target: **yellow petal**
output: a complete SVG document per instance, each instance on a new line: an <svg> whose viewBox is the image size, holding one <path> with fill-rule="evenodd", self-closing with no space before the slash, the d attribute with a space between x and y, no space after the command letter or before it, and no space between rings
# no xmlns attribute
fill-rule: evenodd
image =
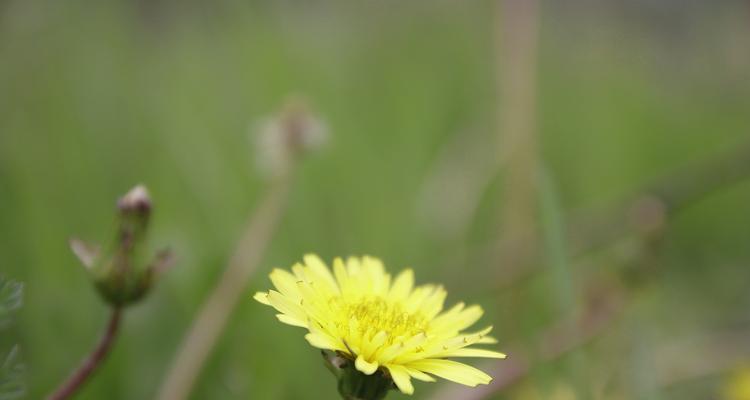
<svg viewBox="0 0 750 400"><path fill-rule="evenodd" d="M454 351L458 349L467 347L477 343L490 332L494 327L489 326L479 332L469 333L464 333L445 341L441 345L441 349L435 351L432 355L433 358L443 358L445 354Z"/></svg>
<svg viewBox="0 0 750 400"><path fill-rule="evenodd" d="M333 263L334 274L338 285L341 291L341 293L345 295L351 292L350 283L350 278L347 271L344 263L342 259L337 257Z"/></svg>
<svg viewBox="0 0 750 400"><path fill-rule="evenodd" d="M306 320L305 314L303 310L299 304L292 301L292 300L273 290L271 290L268 295L268 299L271 305L277 310L282 313L290 316L300 320Z"/></svg>
<svg viewBox="0 0 750 400"><path fill-rule="evenodd" d="M278 291L284 295L294 300L299 300L300 295L296 285L297 280L294 275L293 275L287 271L276 268L272 271L269 276L272 282Z"/></svg>
<svg viewBox="0 0 750 400"><path fill-rule="evenodd" d="M481 318L484 312L480 306L476 305L472 305L464 310L458 315L456 319L457 329L462 330L472 325Z"/></svg>
<svg viewBox="0 0 750 400"><path fill-rule="evenodd" d="M363 354L370 358L376 353L385 342L388 336L385 331L380 331L371 339L364 338L363 343L363 348L362 350Z"/></svg>
<svg viewBox="0 0 750 400"><path fill-rule="evenodd" d="M401 392L409 395L413 394L414 388L411 382L411 378L407 370L404 366L396 365L392 365L387 367L394 382L398 388Z"/></svg>
<svg viewBox="0 0 750 400"><path fill-rule="evenodd" d="M414 281L414 271L411 269L404 269L396 278L391 288L390 292L389 297L394 300L399 300L406 299L410 293L413 287Z"/></svg>
<svg viewBox="0 0 750 400"><path fill-rule="evenodd" d="M306 273L306 268L300 263L295 263L291 268L296 280L307 281L309 280Z"/></svg>
<svg viewBox="0 0 750 400"><path fill-rule="evenodd" d="M485 373L468 365L449 360L437 359L426 359L411 362L406 366L441 377L464 385L473 387L479 384L487 384L491 381L491 377Z"/></svg>
<svg viewBox="0 0 750 400"><path fill-rule="evenodd" d="M393 344L383 349L379 352L378 357L379 361L385 363L389 362L399 355L404 351L405 347L405 343L401 341L395 341Z"/></svg>
<svg viewBox="0 0 750 400"><path fill-rule="evenodd" d="M417 287L413 290L406 300L403 301L404 309L406 312L413 313L418 311L427 298L435 292L436 288L434 285L428 285L430 284Z"/></svg>
<svg viewBox="0 0 750 400"><path fill-rule="evenodd" d="M494 358L503 359L508 358L506 354L494 351L482 349L466 348L462 348L442 353L441 352L441 356L450 357L465 357L488 358Z"/></svg>
<svg viewBox="0 0 750 400"><path fill-rule="evenodd" d="M308 254L303 257L304 262L308 267L313 276L323 284L329 292L339 294L339 289L335 279L326 265L320 258L320 257L314 254Z"/></svg>
<svg viewBox="0 0 750 400"><path fill-rule="evenodd" d="M305 328L307 328L307 324L303 321L285 314L277 314L276 317L283 323L294 326Z"/></svg>
<svg viewBox="0 0 750 400"><path fill-rule="evenodd" d="M494 344L498 343L498 340L495 338L491 336L484 336L479 340L475 343L482 344Z"/></svg>
<svg viewBox="0 0 750 400"><path fill-rule="evenodd" d="M387 295L390 283L390 276L386 274L383 264L381 260L370 256L364 256L362 259L362 267L368 277L367 281L371 284L370 289L373 294L384 296Z"/></svg>
<svg viewBox="0 0 750 400"><path fill-rule="evenodd" d="M416 379L426 382L435 382L436 380L432 377L418 370L411 368L407 368L407 370L410 376Z"/></svg>
<svg viewBox="0 0 750 400"><path fill-rule="evenodd" d="M268 293L266 292L256 292L253 298L257 301L261 303L270 306L272 305L268 299Z"/></svg>
<svg viewBox="0 0 750 400"><path fill-rule="evenodd" d="M305 335L305 339L313 346L317 348L323 349L334 350L341 350L339 345L329 336L324 334L318 333L309 333Z"/></svg>
<svg viewBox="0 0 750 400"><path fill-rule="evenodd" d="M419 333L403 343L399 342L395 343L394 346L400 346L394 349L388 348L385 352L392 356L394 362L401 364L417 359L425 358L424 357L423 353L412 351L426 341L428 337L425 333ZM385 354L380 357L385 362L386 357Z"/></svg>
<svg viewBox="0 0 750 400"><path fill-rule="evenodd" d="M469 327L479 320L483 314L483 309L477 305L473 305L449 317L446 313L444 316L439 316L434 320L432 325L434 330L447 330L459 332Z"/></svg>
<svg viewBox="0 0 750 400"><path fill-rule="evenodd" d="M346 266L349 276L358 276L361 272L361 266L360 259L356 257L348 257L346 261Z"/></svg>
<svg viewBox="0 0 750 400"><path fill-rule="evenodd" d="M377 370L378 366L378 362L369 363L361 355L356 358L355 365L356 369L362 372L367 375L371 375Z"/></svg>
<svg viewBox="0 0 750 400"><path fill-rule="evenodd" d="M433 319L443 308L447 293L441 285L426 299L421 306L422 314L428 319Z"/></svg>
<svg viewBox="0 0 750 400"><path fill-rule="evenodd" d="M333 335L326 329L322 325L315 321L311 320L308 323L308 327L310 334L318 336L317 341L319 343L326 346L325 348L333 350L342 351L346 351L346 348L341 340L337 336ZM315 347L323 348L319 346Z"/></svg>

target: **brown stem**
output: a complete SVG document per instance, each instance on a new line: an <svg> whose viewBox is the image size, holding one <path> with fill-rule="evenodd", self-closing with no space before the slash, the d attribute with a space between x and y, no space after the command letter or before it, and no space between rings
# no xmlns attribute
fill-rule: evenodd
<svg viewBox="0 0 750 400"><path fill-rule="evenodd" d="M321 123L299 98L291 98L279 115L260 132L262 138L273 140L265 142L258 151L277 155L278 159L269 161L268 166L274 179L268 190L250 217L221 277L211 291L188 329L156 397L163 400L182 400L188 397L205 363L225 329L232 312L245 293L246 286L258 267L275 231L279 225L286 208L295 170L304 155L314 149L314 143L320 134Z"/></svg>
<svg viewBox="0 0 750 400"><path fill-rule="evenodd" d="M504 161L502 175L505 188L501 213L499 243L514 242L521 237L526 238L522 253L503 252L496 257L495 265L500 272L508 265L516 262L516 257L526 257L534 252L538 234L535 229L537 194L535 179L538 174L538 139L536 133L536 113L538 32L539 28L537 0L501 0L497 5L498 70L499 97L500 109L498 109L500 137L498 145L501 150L500 156Z"/></svg>
<svg viewBox="0 0 750 400"><path fill-rule="evenodd" d="M179 400L187 398L205 362L223 331L233 309L242 296L249 280L255 271L284 212L292 176L283 176L271 188L248 221L247 226L226 269L201 308L187 332L160 390L156 398L164 400Z"/></svg>
<svg viewBox="0 0 750 400"><path fill-rule="evenodd" d="M109 321L103 336L93 351L82 363L67 380L60 385L54 392L47 397L48 400L58 400L67 399L80 389L90 376L105 359L111 349L118 330L122 315L122 309L113 307Z"/></svg>

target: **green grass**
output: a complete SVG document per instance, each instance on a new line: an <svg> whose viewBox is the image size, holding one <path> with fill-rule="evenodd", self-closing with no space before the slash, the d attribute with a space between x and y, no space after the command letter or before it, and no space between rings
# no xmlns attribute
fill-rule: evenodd
<svg viewBox="0 0 750 400"><path fill-rule="evenodd" d="M124 2L53 4L12 1L0 15L0 273L26 283L26 303L12 332L22 348L31 398L40 398L59 382L91 347L106 320L106 311L65 242L71 235L105 243L111 238L114 200L137 182L149 186L156 204L152 241L175 249L179 261L145 302L128 311L122 334L111 357L80 398L137 399L153 396L188 323L225 264L246 219L266 186L255 170L248 126L275 112L289 94L302 94L326 120L331 134L329 146L304 162L293 189L289 209L257 274L199 382L194 398L248 398L271 399L335 398L335 383L299 331L278 325L272 314L249 299L252 292L269 284L264 274L273 266L288 266L310 250L324 257L366 253L381 256L392 269L413 265L421 282L440 279L445 258L494 240L503 191L502 182L492 182L466 236L446 241L420 224L419 195L443 145L469 128L481 131L477 138L492 146L495 135L495 66L491 3L341 4L320 7L223 2L216 8L194 4L180 8L165 2L161 13L144 19L142 11ZM750 85L723 59L697 57L713 43L702 42L668 57L663 54L668 45L653 33L621 34L637 27L614 25L606 29L580 15L584 28L566 38L567 26L580 22L557 20L551 8L545 13L539 69L539 123L542 153L559 194L547 207L555 213L602 207L684 163L710 157L748 137L746 111L750 105ZM665 300L638 321L649 324L647 338L690 323L689 333L746 323L746 282L750 272L750 186L743 184L714 195L685 210L668 226L659 273L652 277ZM528 329L538 329L561 316L559 300L580 301L575 284L557 295L538 282L517 288L519 302L493 306L493 298L473 290L480 282L448 281L449 301L486 302L486 321L495 325L502 339L515 342L500 310L510 307L533 322ZM609 353L595 349L576 361L554 365L540 377L578 376L573 369L605 364ZM569 270L547 267L539 279L582 279L588 270L572 264ZM467 265L451 265L479 274L493 263L469 253ZM593 268L603 271L617 264L617 254L604 253ZM417 398L426 398L430 385L417 384ZM696 29L709 34L719 29L707 22Z"/></svg>

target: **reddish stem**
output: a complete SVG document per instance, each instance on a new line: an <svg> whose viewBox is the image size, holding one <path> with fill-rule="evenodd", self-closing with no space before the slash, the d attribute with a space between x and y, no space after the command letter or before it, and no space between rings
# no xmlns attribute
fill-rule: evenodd
<svg viewBox="0 0 750 400"><path fill-rule="evenodd" d="M85 383L88 378L104 360L112 346L118 330L122 314L121 308L113 308L106 330L93 352L87 357L72 375L51 394L48 396L47 400L61 400L66 399L73 395Z"/></svg>

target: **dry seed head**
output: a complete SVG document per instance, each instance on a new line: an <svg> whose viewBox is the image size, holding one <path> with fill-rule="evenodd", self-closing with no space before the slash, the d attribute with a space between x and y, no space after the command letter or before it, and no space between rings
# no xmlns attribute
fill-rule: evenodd
<svg viewBox="0 0 750 400"><path fill-rule="evenodd" d="M322 120L311 112L306 102L298 98L294 98L289 100L278 114L261 122L255 130L255 143L258 166L264 175L271 177L277 177L285 174L296 160L301 156L319 149L325 144L328 136L326 127Z"/></svg>

